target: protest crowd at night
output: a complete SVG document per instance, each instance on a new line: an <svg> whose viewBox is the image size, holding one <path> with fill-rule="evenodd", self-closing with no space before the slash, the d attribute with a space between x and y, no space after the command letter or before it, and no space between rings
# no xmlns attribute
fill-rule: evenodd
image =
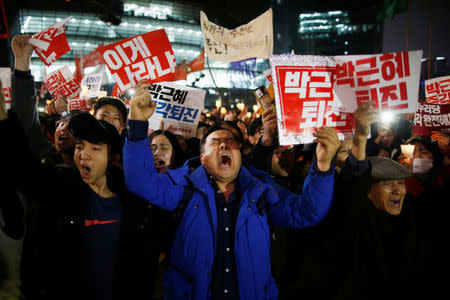
<svg viewBox="0 0 450 300"><path fill-rule="evenodd" d="M214 22L208 11L198 11L204 49L191 61L178 62L167 27L122 37L111 43L104 43L82 56L75 56L75 72L69 64L45 72L38 85L31 67L32 55L46 69L72 50L66 31L74 17L70 16L38 32L11 32L9 42L14 65L0 68L0 130L3 179L0 184L0 225L5 239L17 241L16 261L0 256L0 299L84 299L91 300L134 299L435 299L445 291L450 249L446 240L448 229L450 168L450 72L421 81L423 50L400 50L373 54L311 55L300 50L274 54L274 16L271 9L232 30ZM215 89L212 105L206 105L211 90L185 83L188 74L205 72L215 84L210 62L237 64L251 59L267 60L267 69L260 73L264 83L251 87L248 100L226 102L227 89ZM8 265L17 270L19 280L9 280ZM113 89L104 88L106 78L112 79ZM87 67L98 68L86 74ZM38 109L43 100L46 108Z"/></svg>

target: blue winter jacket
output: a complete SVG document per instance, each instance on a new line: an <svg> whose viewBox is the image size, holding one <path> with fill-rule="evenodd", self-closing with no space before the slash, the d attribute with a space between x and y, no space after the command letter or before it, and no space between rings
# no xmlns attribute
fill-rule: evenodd
<svg viewBox="0 0 450 300"><path fill-rule="evenodd" d="M168 170L166 174L158 174L154 166L153 157L148 138L137 141L125 140L123 159L126 184L129 190L153 204L169 211L175 210L188 186L193 190L176 231L170 257L170 264L165 280L165 299L209 299L211 294L211 277L216 244L217 216L214 192L203 165L191 172L188 162L178 169ZM268 220L275 225L289 227L302 228L314 225L321 221L328 212L332 202L334 182L334 171L319 175L313 165L307 178L301 195L290 192L274 182L268 174L251 167L241 167L237 180L242 196L235 229L235 249L239 294L241 299L277 299L278 292L271 273L270 258L270 238ZM262 214L259 206L260 200L268 205Z"/></svg>

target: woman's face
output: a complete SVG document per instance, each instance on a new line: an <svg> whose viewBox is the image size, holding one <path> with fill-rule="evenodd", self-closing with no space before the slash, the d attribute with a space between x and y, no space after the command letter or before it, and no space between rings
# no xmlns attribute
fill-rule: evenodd
<svg viewBox="0 0 450 300"><path fill-rule="evenodd" d="M414 146L413 159L416 158L423 158L434 159L432 152L431 152L425 148L425 146L421 143L417 142L419 143L415 143Z"/></svg>
<svg viewBox="0 0 450 300"><path fill-rule="evenodd" d="M168 139L165 135L161 134L153 137L150 143L154 158L155 167L158 173L165 173L167 169L171 168L172 162L173 164L174 156L173 147Z"/></svg>

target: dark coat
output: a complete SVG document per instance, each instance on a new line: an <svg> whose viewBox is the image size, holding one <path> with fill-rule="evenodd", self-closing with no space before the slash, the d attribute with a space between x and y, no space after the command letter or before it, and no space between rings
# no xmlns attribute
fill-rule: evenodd
<svg viewBox="0 0 450 300"><path fill-rule="evenodd" d="M10 176L16 180L18 189L25 195L29 202L29 214L27 218L27 229L24 240L21 265L21 275L23 292L28 299L81 299L79 282L80 276L79 258L82 247L82 233L84 229L85 214L89 187L82 181L77 169L63 166L45 166L33 158L27 146L27 142L22 129L14 115L10 113L10 119L0 122L0 133L6 142L0 151L3 157L9 157L5 162L5 168ZM123 206L118 249L117 275L114 294L117 299L137 299L152 298L154 275L158 261L161 241L165 235L164 233L166 217L164 212L128 192L123 186L116 190Z"/></svg>

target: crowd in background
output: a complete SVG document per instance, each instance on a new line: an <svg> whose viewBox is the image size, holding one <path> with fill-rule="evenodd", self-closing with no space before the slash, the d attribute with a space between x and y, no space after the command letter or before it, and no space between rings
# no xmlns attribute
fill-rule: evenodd
<svg viewBox="0 0 450 300"><path fill-rule="evenodd" d="M448 247L445 242L445 234L448 232L448 190L450 176L449 135L438 131L428 136L418 136L411 133L413 114L397 115L390 124L380 122L378 113L369 104L363 105L352 115L355 120L355 138L341 141L333 158L334 192L332 206L324 219L316 225L303 229L288 229L281 226L270 226L271 271L279 291L279 299L427 299L445 290L445 275L442 275L448 259ZM179 220L173 215L178 213L163 211L139 198L129 207L123 205L121 226L129 226L111 229L117 233L120 230L119 247L109 246L106 238L102 246L95 232L90 235L69 226L75 222L85 223L74 204L85 198L92 199L91 191L84 191L73 171L77 169L88 178L96 169L96 166L77 161L73 154L85 149L80 140L108 145L108 187L96 193L108 200L112 195L120 195L120 200L138 198L126 189L123 181L122 148L128 133L129 99L107 97L92 100L92 110L88 117L85 112L67 111L67 100L62 97L49 101L46 113L36 111L36 91L32 74L26 64L31 52L26 43L17 38L12 47L16 58L15 70L12 78L12 108L0 122L0 133L5 146L2 152L4 159L13 161L12 168L7 170L8 180L2 183L3 194L0 207L4 219L3 232L12 239L23 240L20 271L21 270L21 292L27 299L71 299L77 287L56 287L65 273L55 273L51 261L64 261L66 265L58 267L85 273L86 286L93 291L92 282L98 282L98 273L89 274L90 266L73 266L75 254L104 261L105 268L109 262L118 260L120 270L108 267L118 293L91 299L163 299L163 275L170 269L170 250ZM275 182L292 192L301 193L309 171L316 160L317 143L281 147L278 143L276 113L272 109L248 114L246 107L227 111L220 107L202 112L195 137L186 138L164 128L164 123L159 130L148 130L149 147L158 174L168 172L201 155L206 132L215 126L231 132L239 143L243 165L251 165L268 173ZM139 82L133 99L148 93L148 83ZM93 119L103 120L97 134L86 132L86 128L92 129ZM401 145L415 145L411 157L402 152ZM95 251L83 248L86 243L99 244ZM120 257L127 256L126 264L121 265ZM62 211L62 220L54 216ZM71 253L82 247L81 253ZM68 197L74 201L61 201ZM81 124L92 124L85 128Z"/></svg>

